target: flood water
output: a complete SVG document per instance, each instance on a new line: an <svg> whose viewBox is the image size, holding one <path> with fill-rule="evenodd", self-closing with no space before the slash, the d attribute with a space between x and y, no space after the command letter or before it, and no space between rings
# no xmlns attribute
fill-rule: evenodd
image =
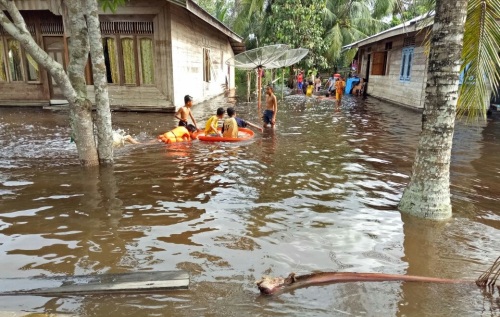
<svg viewBox="0 0 500 317"><path fill-rule="evenodd" d="M189 290L149 294L47 297L41 296L0 297L0 316L24 316L34 312L86 316L500 316L500 295L484 293L473 284L440 285L396 282L331 284L300 289L274 297L260 296L254 282L264 275L283 276L291 272L306 274L315 271L378 272L473 280L500 255L500 158L500 114L487 123L473 125L457 124L452 159L452 185L453 219L436 223L411 218L400 214L397 205L410 174L421 123L421 115L417 112L372 99L345 98L342 110L335 112L331 101L316 101L300 96L290 96L279 102L278 129L258 132L253 140L239 144L194 142L168 145L155 143L128 146L115 150L115 167L90 170L78 167L75 145L71 143L67 112L32 109L0 108L0 278L150 271L187 270L192 278ZM177 125L172 114L113 113L113 125L145 142ZM201 124L221 106L235 105L238 116L260 124L255 103L246 103L233 98L221 97L193 107L193 114Z"/></svg>

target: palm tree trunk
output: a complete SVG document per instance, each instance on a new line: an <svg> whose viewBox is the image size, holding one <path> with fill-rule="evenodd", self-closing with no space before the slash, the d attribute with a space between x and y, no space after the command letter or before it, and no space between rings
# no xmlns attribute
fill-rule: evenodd
<svg viewBox="0 0 500 317"><path fill-rule="evenodd" d="M96 113L96 121L98 144L98 152L99 160L101 165L113 164L112 129L112 125L109 101L106 72L106 67L104 58L102 40L99 21L97 0L87 0L87 22L89 37L91 61L92 63L94 87L95 91Z"/></svg>
<svg viewBox="0 0 500 317"><path fill-rule="evenodd" d="M422 129L410 181L402 196L399 206L400 210L418 217L438 220L451 217L451 207L449 183L451 151L455 120L462 47L463 43L464 27L467 11L467 0L437 0L431 42L431 47L428 65L428 75L422 123Z"/></svg>

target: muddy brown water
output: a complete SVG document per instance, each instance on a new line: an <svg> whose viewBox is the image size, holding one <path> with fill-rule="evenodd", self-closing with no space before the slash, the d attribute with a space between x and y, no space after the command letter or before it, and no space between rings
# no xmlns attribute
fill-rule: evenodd
<svg viewBox="0 0 500 317"><path fill-rule="evenodd" d="M83 316L499 316L500 296L482 292L473 285L443 285L393 282L336 284L301 289L275 297L261 297L253 283L263 275L305 274L314 271L342 271L379 272L474 280L500 253L500 158L500 114L485 124L457 124L452 163L453 218L447 222L434 223L402 216L397 209L397 203L408 180L420 128L420 113L371 99L364 100L346 97L342 110L334 113L331 101L318 102L299 96L290 96L279 102L278 127L275 131L256 132L254 140L240 144L194 142L182 144L144 144L124 147L115 152L116 164L111 168L84 170L77 165L75 146L70 141L67 112L30 109L0 108L0 278L184 269L191 274L191 289L154 294L50 297L34 296L0 297L0 314L56 313ZM113 123L144 142L176 125L171 114L113 113ZM238 116L260 123L255 104L222 97L194 106L194 116L202 123L220 106L235 105Z"/></svg>

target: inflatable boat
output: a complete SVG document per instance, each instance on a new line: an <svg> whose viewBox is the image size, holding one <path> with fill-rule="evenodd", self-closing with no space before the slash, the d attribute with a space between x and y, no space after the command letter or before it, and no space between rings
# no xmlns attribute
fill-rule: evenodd
<svg viewBox="0 0 500 317"><path fill-rule="evenodd" d="M254 137L254 133L252 130L245 128L238 128L238 138L223 137L215 136L206 136L203 131L198 132L197 136L198 140L208 142L237 142L246 141L251 139ZM221 132L221 129L219 128L219 132Z"/></svg>

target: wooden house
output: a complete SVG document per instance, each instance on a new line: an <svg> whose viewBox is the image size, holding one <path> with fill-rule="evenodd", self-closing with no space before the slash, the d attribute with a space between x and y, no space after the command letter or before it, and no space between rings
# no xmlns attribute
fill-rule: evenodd
<svg viewBox="0 0 500 317"><path fill-rule="evenodd" d="M225 64L226 60L245 50L242 38L190 0L130 0L123 6L119 7L115 13L101 12L100 19L106 65L111 108L116 110L161 111L173 111L184 104L183 98L187 94L193 96L196 103L221 94L227 89L234 88L234 68ZM0 28L0 105L19 105L44 106L65 102L60 90L57 85L43 69L24 51L19 42L9 36L7 32ZM65 66L68 62L67 46L65 42L65 33L61 13L60 0L15 0L16 4L24 18L31 33L41 47L51 56ZM89 93L89 97L93 98L92 66L87 65L86 74Z"/></svg>
<svg viewBox="0 0 500 317"><path fill-rule="evenodd" d="M432 25L432 20L422 16L409 21L344 47L343 49L358 48L355 62L357 74L366 81L366 93L372 96L398 104L414 108L423 108L427 73L427 59L425 53L424 40Z"/></svg>

